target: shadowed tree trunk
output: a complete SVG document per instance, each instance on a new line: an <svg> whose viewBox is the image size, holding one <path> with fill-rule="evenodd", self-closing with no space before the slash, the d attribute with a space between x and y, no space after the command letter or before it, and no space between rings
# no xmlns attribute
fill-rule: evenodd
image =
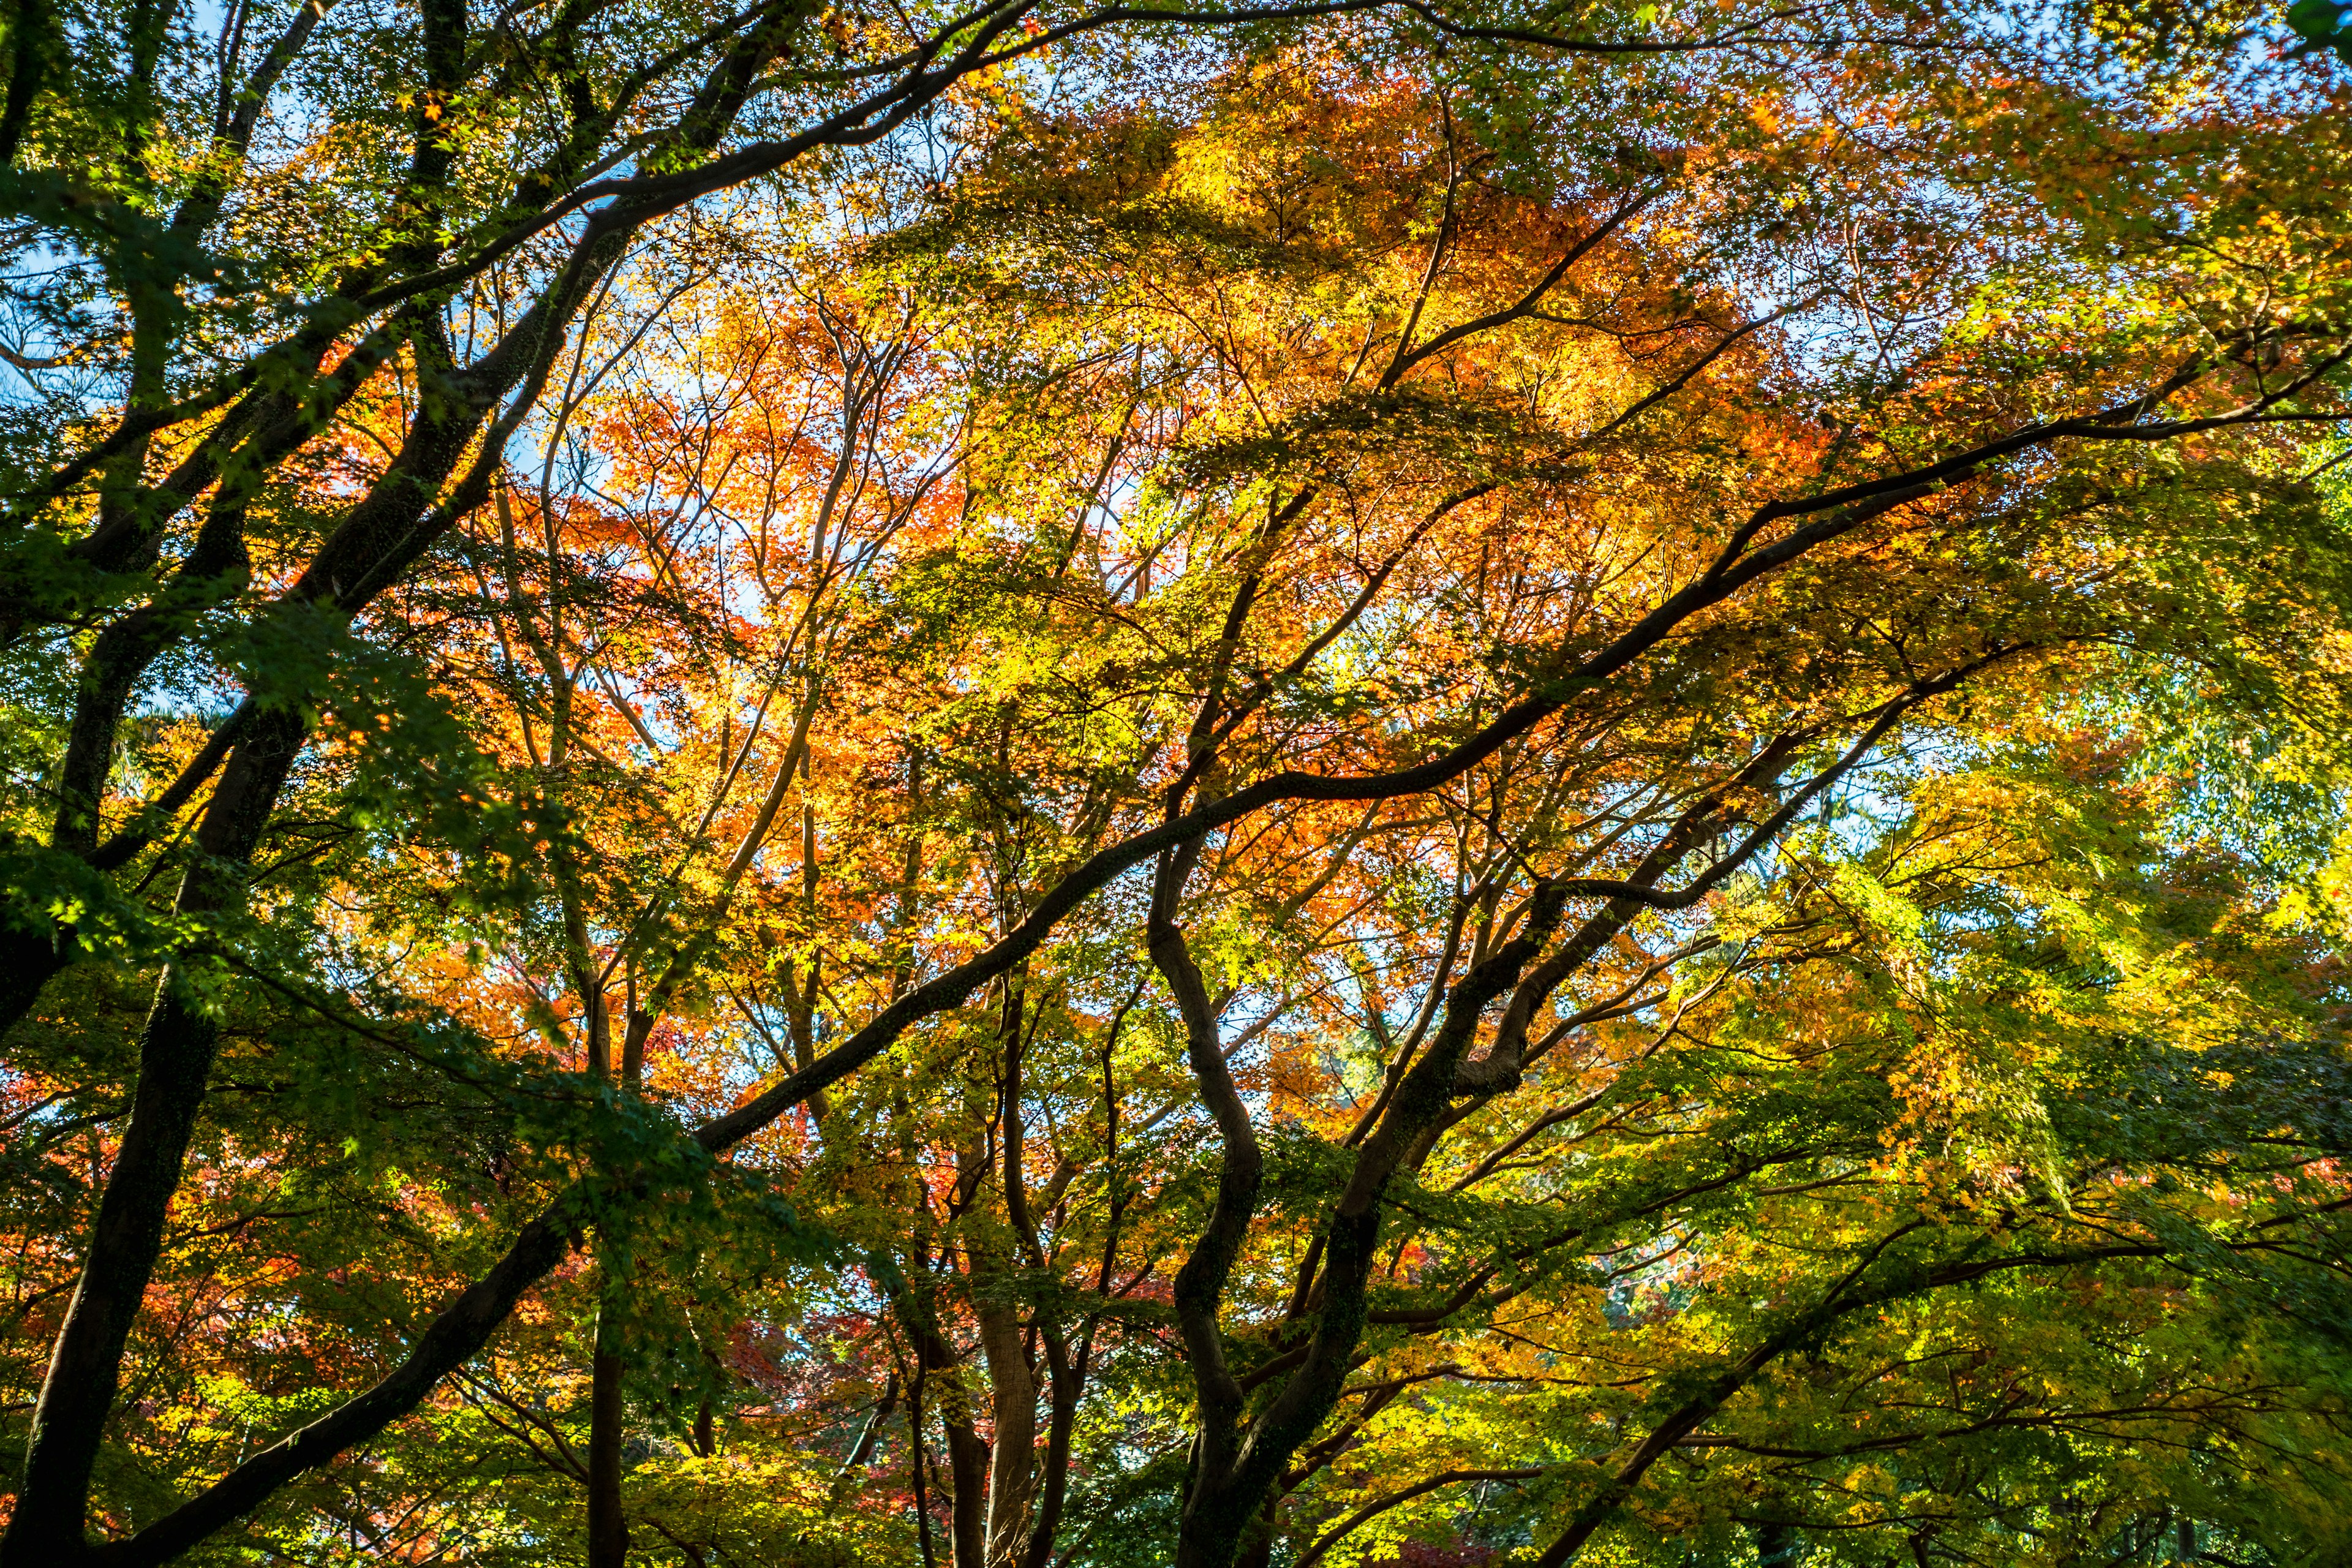
<svg viewBox="0 0 2352 1568"><path fill-rule="evenodd" d="M57 1340L33 1417L24 1480L0 1554L8 1568L38 1568L81 1562L90 1554L84 1533L92 1471L118 1387L123 1352L160 1252L168 1213L204 1099L220 1028L174 963L160 978L140 1041L140 1073L127 1125L106 1183L77 1288ZM175 908L185 913L218 911L243 897L240 864L253 853L303 736L299 720L281 713L265 721L235 756L197 833L201 858L184 875Z"/></svg>
<svg viewBox="0 0 2352 1568"><path fill-rule="evenodd" d="M620 1492L623 1469L623 1363L619 1326L610 1309L599 1313L592 1366L591 1426L587 1462L588 1510L588 1559L591 1568L622 1568L628 1551L629 1536ZM617 1288L608 1285L608 1294Z"/></svg>

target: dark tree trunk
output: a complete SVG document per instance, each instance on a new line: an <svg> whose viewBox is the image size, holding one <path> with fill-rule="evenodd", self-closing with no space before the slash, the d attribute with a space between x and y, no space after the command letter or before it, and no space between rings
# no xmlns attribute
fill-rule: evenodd
<svg viewBox="0 0 2352 1568"><path fill-rule="evenodd" d="M1086 1379L1086 1346L1074 1362L1062 1333L1050 1328L1040 1330L1049 1369L1049 1410L1048 1435L1038 1507L1021 1561L1021 1568L1049 1568L1066 1497L1076 1407Z"/></svg>
<svg viewBox="0 0 2352 1568"><path fill-rule="evenodd" d="M962 1399L941 1399L941 1416L949 1454L951 1488L951 1558L954 1568L985 1568L985 1524L991 1459L991 1446L978 1435Z"/></svg>
<svg viewBox="0 0 2352 1568"><path fill-rule="evenodd" d="M63 931L54 937L26 932L0 933L0 1033L4 1033L32 1009L48 981L67 964L63 945L73 939Z"/></svg>
<svg viewBox="0 0 2352 1568"><path fill-rule="evenodd" d="M23 1485L0 1557L9 1568L70 1563L87 1555L84 1528L90 1477L119 1382L119 1365L161 1247L171 1197L176 1190L217 1040L217 1025L187 1004L176 968L164 975L142 1036L140 1075L129 1123L101 1199L86 1260L36 1407Z"/></svg>
<svg viewBox="0 0 2352 1568"><path fill-rule="evenodd" d="M620 1491L623 1468L623 1366L617 1326L609 1311L599 1314L596 1348L592 1361L591 1431L588 1450L588 1568L624 1568L629 1538Z"/></svg>
<svg viewBox="0 0 2352 1568"><path fill-rule="evenodd" d="M0 1554L5 1568L48 1568L82 1560L89 1552L84 1532L91 1476L118 1384L121 1358L162 1246L169 1209L205 1095L219 1033L218 1021L195 1006L179 965L163 973L141 1037L139 1078L129 1120L102 1196L80 1276L35 1409L22 1488ZM184 913L219 910L242 895L236 873L219 868L250 857L304 735L299 720L280 712L264 722L235 755L195 837L202 858L185 875L175 906Z"/></svg>

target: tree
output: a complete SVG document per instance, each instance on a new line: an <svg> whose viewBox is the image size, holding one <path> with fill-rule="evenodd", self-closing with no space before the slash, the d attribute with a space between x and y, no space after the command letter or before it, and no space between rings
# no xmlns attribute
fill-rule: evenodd
<svg viewBox="0 0 2352 1568"><path fill-rule="evenodd" d="M2231 12L1313 6L672 11L229 9L211 40L172 9L15 13L1 136L20 260L5 599L14 739L5 975L24 1473L1 1552L11 1564L274 1550L730 1561L1339 1561L1419 1535L1548 1563L1699 1538L1881 1561L2145 1548L2160 1524L2276 1561L2330 1551L2341 1513L2342 1152L2334 825L2344 719L2346 267L2344 79L2277 19Z"/></svg>

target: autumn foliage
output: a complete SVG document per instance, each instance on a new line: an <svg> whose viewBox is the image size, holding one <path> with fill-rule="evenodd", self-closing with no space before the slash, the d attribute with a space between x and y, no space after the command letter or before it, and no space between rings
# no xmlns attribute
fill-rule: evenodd
<svg viewBox="0 0 2352 1568"><path fill-rule="evenodd" d="M6 19L0 193L10 211L0 641L0 1132L5 1566L165 1562L1343 1568L1347 1564L2327 1564L2352 1553L2352 1055L2347 1055L2352 668L2352 88L2329 17L2225 6L1321 5L1237 7L374 4L25 4Z"/></svg>

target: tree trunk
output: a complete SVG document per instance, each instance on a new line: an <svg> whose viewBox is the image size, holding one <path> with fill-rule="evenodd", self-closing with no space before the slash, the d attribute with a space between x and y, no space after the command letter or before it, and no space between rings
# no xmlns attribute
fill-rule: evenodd
<svg viewBox="0 0 2352 1568"><path fill-rule="evenodd" d="M1234 1568L1264 1529L1263 1515L1292 1457L1336 1405L1366 1321L1368 1282L1379 1251L1381 1193L1417 1140L1444 1116L1456 1090L1456 1075L1486 1006L1512 989L1560 920L1566 898L1554 884L1538 886L1521 933L1477 964L1446 995L1444 1017L1426 1053L1404 1076L1390 1106L1358 1151L1347 1186L1332 1208L1318 1315L1303 1359L1244 1431L1242 1390L1226 1368L1218 1319L1227 1270L1238 1254L1255 1197L1259 1161L1251 1123L1223 1063L1204 990L1178 928L1164 922L1151 928L1149 946L1185 1018L1191 1063L1226 1142L1217 1205L1172 1291L1196 1387L1199 1426L1177 1546L1177 1568ZM1249 1157L1246 1188L1233 1181L1237 1151Z"/></svg>
<svg viewBox="0 0 2352 1568"><path fill-rule="evenodd" d="M923 1402L923 1373L919 1363L908 1391L908 1411L909 1481L917 1524L918 1542L923 1568L937 1568L932 1539L930 1514L925 1476L927 1466Z"/></svg>
<svg viewBox="0 0 2352 1568"><path fill-rule="evenodd" d="M949 1453L951 1494L951 1561L954 1568L985 1568L985 1529L990 1466L990 1445L979 1436L971 1420L968 1400L951 1365L943 1369L940 1383L941 1420Z"/></svg>
<svg viewBox="0 0 2352 1568"><path fill-rule="evenodd" d="M1049 1364L1051 1408L1040 1498L1020 1568L1046 1568L1051 1562L1066 1493L1076 1407L1084 1384L1089 1344L1083 1342L1075 1359L1061 1333L1050 1325L1043 1325L1040 1333Z"/></svg>
<svg viewBox="0 0 2352 1568"><path fill-rule="evenodd" d="M176 1190L216 1044L218 1025L187 1003L176 968L165 973L142 1035L140 1074L131 1115L103 1194L85 1266L58 1340L34 1415L24 1482L0 1556L8 1568L34 1568L79 1561L89 1552L83 1532L91 1473L118 1385L121 1360L161 1247L171 1198Z"/></svg>
<svg viewBox="0 0 2352 1568"><path fill-rule="evenodd" d="M180 966L173 964L162 976L141 1038L140 1070L130 1117L102 1196L79 1281L60 1330L34 1413L23 1482L0 1553L4 1568L43 1568L80 1561L89 1553L84 1532L91 1476L119 1383L121 1360L160 1252L169 1209L205 1096L219 1034L218 1021L197 1007ZM304 732L300 720L281 713L264 722L234 755L195 837L200 858L184 878L174 907L183 913L206 913L235 903L243 889L215 864L247 860L257 845Z"/></svg>
<svg viewBox="0 0 2352 1568"><path fill-rule="evenodd" d="M950 1559L954 1568L982 1568L985 1562L986 1524L991 1446L976 1434L968 1394L958 1373L958 1351L941 1331L929 1301L903 1282L888 1289L892 1308L915 1352L919 1373L918 1388L933 1390L948 1452L950 1513ZM922 1261L919 1252L912 1261L919 1271Z"/></svg>
<svg viewBox="0 0 2352 1568"><path fill-rule="evenodd" d="M1020 1327L1013 1312L1003 1306L982 1306L978 1312L981 1342L990 1377L994 1430L986 1514L986 1563L989 1568L1012 1568L1019 1563L1034 1491L1036 1384L1024 1354Z"/></svg>
<svg viewBox="0 0 2352 1568"><path fill-rule="evenodd" d="M591 1428L588 1448L588 1568L624 1568L629 1540L620 1491L623 1465L622 1360L618 1327L610 1310L600 1310L595 1348L592 1362Z"/></svg>
<svg viewBox="0 0 2352 1568"><path fill-rule="evenodd" d="M600 1265L600 1302L591 1368L591 1426L587 1460L588 1515L588 1568L624 1568L630 1541L621 1494L625 1430L623 1308L627 1281L608 1255ZM591 1071L603 1078L617 1077L624 1096L635 1094L642 1075L643 1042L651 1022L635 1010L633 971L624 1058L617 1065L612 1058L609 1004L583 934L572 941L577 995L589 1028ZM584 933L585 919L574 884L566 886L563 906L566 925Z"/></svg>
<svg viewBox="0 0 2352 1568"><path fill-rule="evenodd" d="M4 1033L33 1008L49 980L67 965L63 945L73 939L64 931L53 936L15 931L0 934L0 1033Z"/></svg>

